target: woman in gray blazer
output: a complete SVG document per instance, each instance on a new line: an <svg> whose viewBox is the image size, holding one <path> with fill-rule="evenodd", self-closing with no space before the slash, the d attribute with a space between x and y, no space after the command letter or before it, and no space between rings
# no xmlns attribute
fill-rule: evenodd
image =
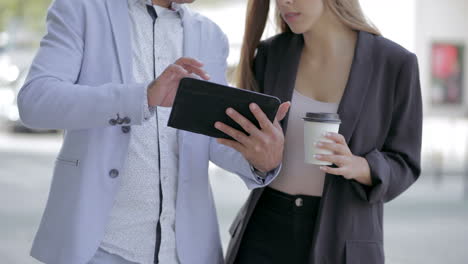
<svg viewBox="0 0 468 264"><path fill-rule="evenodd" d="M292 102L289 114L281 123L286 134L282 173L266 188L254 190L232 225L231 232L232 237L227 256L227 263L314 263L318 264L365 263L373 264L384 263L383 236L383 204L397 197L416 181L420 174L420 158L422 123L422 104L417 59L415 55L380 35L379 31L365 19L357 0L276 0L282 33L260 43L268 13L269 1L250 0L245 35L239 72L239 86L277 96L282 100ZM307 112L324 112L338 114L342 122L339 132L326 135L327 142L316 142L317 147L329 150L334 154L315 156L319 160L331 162L334 166L318 166L304 163L304 149L313 146L304 146L304 117Z"/></svg>

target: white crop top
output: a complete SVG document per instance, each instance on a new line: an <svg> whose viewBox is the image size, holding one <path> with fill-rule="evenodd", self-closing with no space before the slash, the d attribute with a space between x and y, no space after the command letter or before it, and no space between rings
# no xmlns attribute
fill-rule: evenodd
<svg viewBox="0 0 468 264"><path fill-rule="evenodd" d="M299 93L295 89L292 97L288 123L288 127L285 138L285 148L283 160L283 166L280 175L271 183L269 187L293 195L299 195L322 196L323 187L325 178L325 173L320 170L319 166L310 164L304 162L304 123L303 118L307 112L320 112L337 113L338 109L339 103L327 103L318 101Z"/></svg>

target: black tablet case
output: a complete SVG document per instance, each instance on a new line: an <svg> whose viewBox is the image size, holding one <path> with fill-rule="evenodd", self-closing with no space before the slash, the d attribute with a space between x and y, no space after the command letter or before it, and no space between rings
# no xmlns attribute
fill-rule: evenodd
<svg viewBox="0 0 468 264"><path fill-rule="evenodd" d="M215 122L219 121L247 134L239 125L226 114L226 109L231 107L248 119L259 128L259 124L249 108L249 103L257 103L272 123L281 103L279 98L259 93L250 91L217 84L201 80L190 78L184 78L180 82L170 117L167 126L175 128L205 135L216 138L222 138L233 139L214 127Z"/></svg>

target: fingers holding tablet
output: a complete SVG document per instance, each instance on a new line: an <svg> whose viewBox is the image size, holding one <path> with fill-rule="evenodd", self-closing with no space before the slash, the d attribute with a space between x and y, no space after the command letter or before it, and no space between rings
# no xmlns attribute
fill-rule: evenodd
<svg viewBox="0 0 468 264"><path fill-rule="evenodd" d="M255 125L235 110L229 107L226 111L227 115L243 128L249 135L233 128L221 122L216 122L215 127L226 134L232 137L235 141L226 139L218 139L218 143L231 147L241 152L246 159L259 171L266 172L273 170L280 164L282 159L284 146L284 135L281 127L278 122L283 119L290 107L290 102L282 104L279 108L278 112L274 121L277 125L271 122L258 105L252 103L249 107L260 125L260 128Z"/></svg>

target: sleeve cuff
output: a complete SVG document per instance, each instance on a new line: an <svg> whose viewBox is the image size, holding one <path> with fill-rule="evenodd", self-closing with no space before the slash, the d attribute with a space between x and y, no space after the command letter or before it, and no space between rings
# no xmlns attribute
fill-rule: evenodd
<svg viewBox="0 0 468 264"><path fill-rule="evenodd" d="M262 172L258 170L251 164L248 165L250 165L250 169L253 174L257 177L257 180L262 180L263 182L268 175L268 172Z"/></svg>
<svg viewBox="0 0 468 264"><path fill-rule="evenodd" d="M369 203L373 203L381 201L383 193L385 192L385 182L381 175L389 172L389 168L385 166L382 167L381 165L384 158L380 152L375 149L364 156L368 162L371 172L371 176L372 186L366 186L356 181L352 180L351 183L355 191L359 197ZM383 174L383 170L386 172Z"/></svg>
<svg viewBox="0 0 468 264"><path fill-rule="evenodd" d="M256 169L255 169L253 165L249 163L250 169L255 178L256 182L262 185L267 185L271 183L279 174L280 170L281 172L282 164L281 164L275 169L269 172L261 172Z"/></svg>

